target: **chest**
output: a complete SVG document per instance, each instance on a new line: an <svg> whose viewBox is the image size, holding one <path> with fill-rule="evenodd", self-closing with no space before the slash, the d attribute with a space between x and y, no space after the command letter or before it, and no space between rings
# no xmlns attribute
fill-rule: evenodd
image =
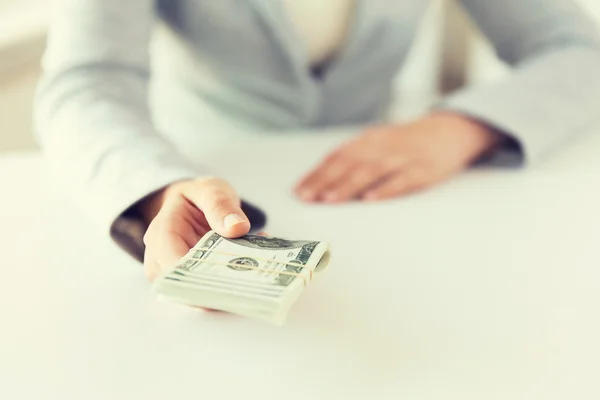
<svg viewBox="0 0 600 400"><path fill-rule="evenodd" d="M333 48L339 53L348 48L356 47L363 43L371 42L370 38L376 36L384 42L369 44L381 47L391 44L392 37L397 47L402 47L403 42L410 40L429 2L424 0L220 0L157 0L157 9L159 16L170 25L190 43L206 47L209 43L221 47L222 53L228 50L237 51L242 48L260 53L262 49L269 47L279 47L300 49L309 55L312 51L318 53L326 53Z"/></svg>

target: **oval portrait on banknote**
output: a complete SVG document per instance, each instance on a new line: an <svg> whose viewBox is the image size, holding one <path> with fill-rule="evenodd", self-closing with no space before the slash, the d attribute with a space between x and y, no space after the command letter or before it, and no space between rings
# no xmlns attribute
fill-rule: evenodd
<svg viewBox="0 0 600 400"><path fill-rule="evenodd" d="M252 258L246 257L239 257L241 258L236 258L230 261L228 267L231 269L238 271L246 271L254 269L258 267L258 262Z"/></svg>
<svg viewBox="0 0 600 400"><path fill-rule="evenodd" d="M265 249L278 250L295 249L311 243L310 241L292 241L284 239L272 237L253 235L247 235L241 238L230 240L235 243L244 246L257 249Z"/></svg>

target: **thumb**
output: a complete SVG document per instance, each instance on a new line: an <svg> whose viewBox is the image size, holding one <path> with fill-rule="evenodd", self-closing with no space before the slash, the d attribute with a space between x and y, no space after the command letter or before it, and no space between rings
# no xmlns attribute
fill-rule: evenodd
<svg viewBox="0 0 600 400"><path fill-rule="evenodd" d="M250 229L250 223L247 217L240 207L240 201L235 192L226 182L215 179L206 179L208 180L198 181L195 185L191 186L189 191L183 193L185 197L189 200L204 213L206 219L212 229L222 236L230 238L240 237L248 233Z"/></svg>

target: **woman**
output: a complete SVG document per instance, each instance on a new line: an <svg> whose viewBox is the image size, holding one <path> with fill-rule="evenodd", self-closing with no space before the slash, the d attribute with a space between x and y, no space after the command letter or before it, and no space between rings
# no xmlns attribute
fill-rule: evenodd
<svg viewBox="0 0 600 400"><path fill-rule="evenodd" d="M416 28L428 4L421 0L217 0L63 0L51 29L36 106L36 119L40 139L50 163L92 215L108 227L119 244L143 261L150 280L164 267L174 264L210 227L228 238L242 235L263 222L261 212L241 202L231 186L190 161L188 141L195 134L165 123L165 109L213 110L228 123L279 130L339 124L376 123L389 101L393 79L406 57ZM500 57L515 68L511 77L492 85L463 90L438 104L428 115L409 124L375 126L339 149L304 177L295 189L299 197L308 202L388 199L430 186L455 174L482 157L496 161L512 153L519 162L534 162L578 135L578 130L594 121L600 110L600 39L594 25L571 0L461 0L463 5L495 46ZM160 56L149 57L149 42L155 21L167 28ZM158 106L149 106L150 74L162 89ZM305 10L317 6L321 17L315 20ZM196 126L200 138L211 126Z"/></svg>

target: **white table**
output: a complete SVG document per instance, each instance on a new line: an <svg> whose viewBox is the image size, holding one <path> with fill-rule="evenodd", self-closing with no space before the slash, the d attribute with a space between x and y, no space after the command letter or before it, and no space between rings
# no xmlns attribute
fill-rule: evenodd
<svg viewBox="0 0 600 400"><path fill-rule="evenodd" d="M0 399L128 399L414 399L598 399L600 389L594 384L599 375L600 299L600 138L595 134L546 164L527 171L481 169L469 172L431 192L379 205L309 206L296 201L288 188L309 167L348 133L252 137L258 151L248 155L243 140L225 154L214 147L206 158L249 199L269 211L268 231L273 235L329 240L334 254L329 270L312 284L293 309L285 327L278 328L226 314L208 313L156 301L138 265L117 249L107 237L92 229L90 220L63 198L47 180L38 154L9 155L0 159ZM237 166L225 166L227 158L237 160Z"/></svg>

